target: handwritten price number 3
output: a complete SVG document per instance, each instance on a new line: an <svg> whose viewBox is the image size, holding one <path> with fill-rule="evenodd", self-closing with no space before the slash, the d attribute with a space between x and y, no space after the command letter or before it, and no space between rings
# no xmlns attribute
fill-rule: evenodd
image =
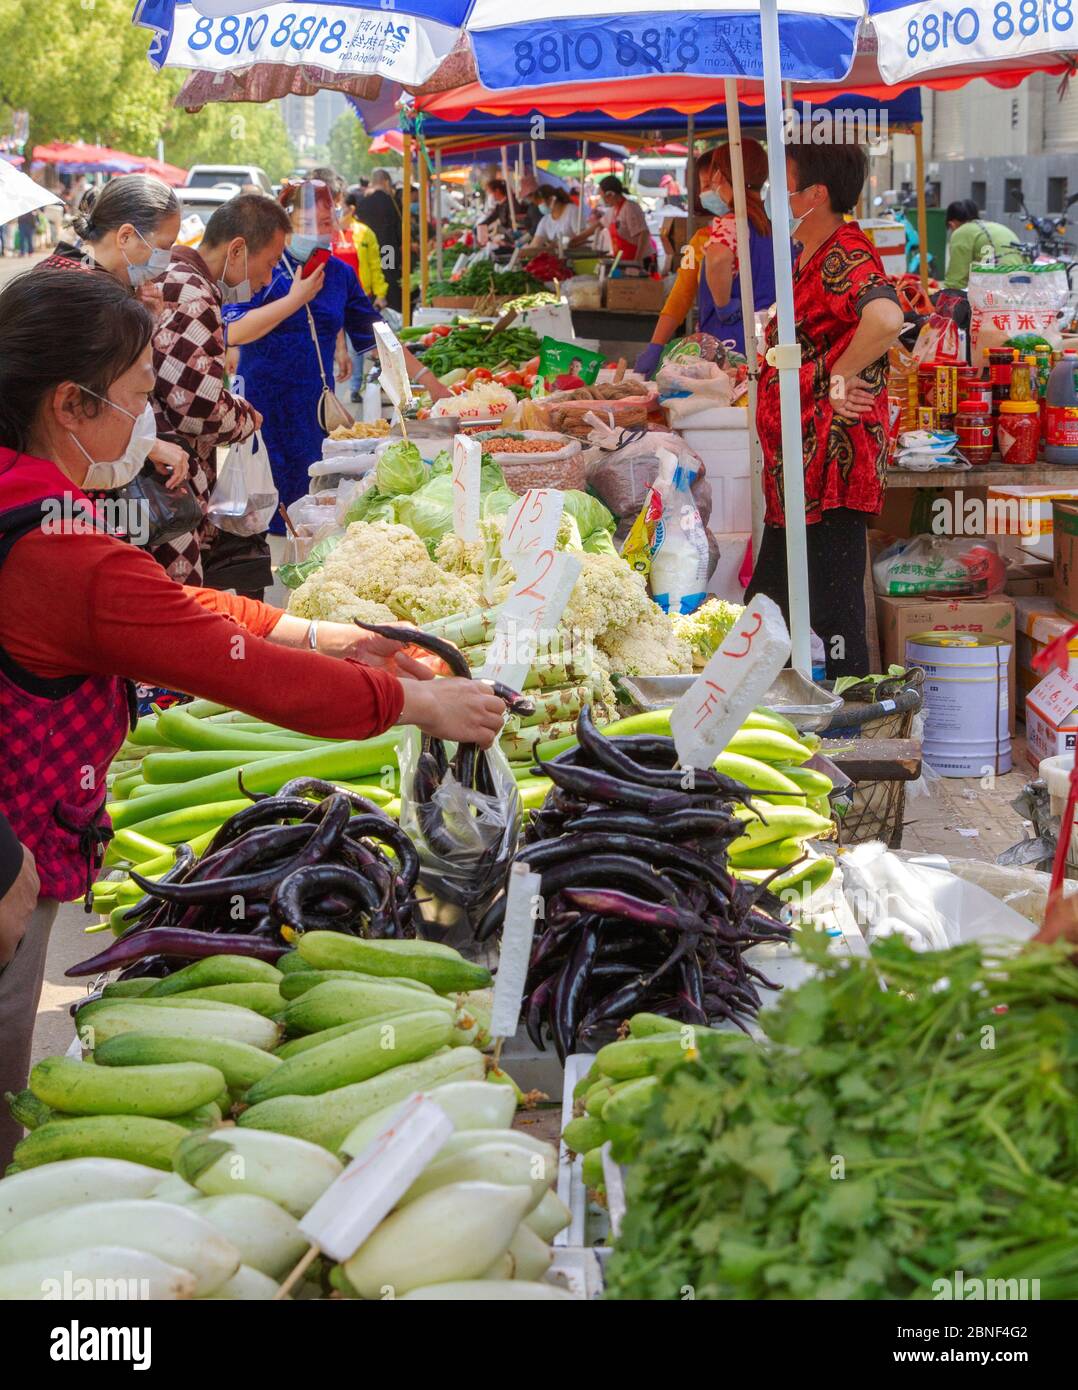
<svg viewBox="0 0 1078 1390"><path fill-rule="evenodd" d="M525 79L539 73L549 75L578 68L586 72L595 71L603 61L603 35L591 30L586 30L576 36L569 33L545 35L536 42L522 40L514 45L516 74ZM667 26L664 30L650 28L643 31L638 41L630 31L620 30L614 34L615 60L622 68L647 68L657 71L675 70L674 59L682 70L700 59L700 51L694 26L684 26L679 31Z"/></svg>
<svg viewBox="0 0 1078 1390"><path fill-rule="evenodd" d="M266 36L270 21L266 15L241 17L229 15L220 19L218 33L214 33L215 18L200 17L189 40L189 48L197 53L213 47L224 56L230 56L244 49L252 53L261 45ZM342 47L348 28L346 21L341 19L330 22L323 16L309 15L298 19L293 12L284 15L269 38L269 45L275 48L291 47L299 53L317 47L326 55L338 52ZM402 43L407 41L409 30L407 25L387 22L382 35L387 39Z"/></svg>
<svg viewBox="0 0 1078 1390"><path fill-rule="evenodd" d="M714 712L718 695L725 695L727 690L708 678L705 683L710 691L697 711L698 716L694 728L698 729ZM736 651L731 648L724 649L722 655L735 660L744 659L751 651L754 639L761 629L763 622L762 614L756 611L753 615L756 621L756 626L737 635L744 643L744 650Z"/></svg>
<svg viewBox="0 0 1078 1390"><path fill-rule="evenodd" d="M1074 26L1073 0L1021 0L1015 5L1009 0L998 0L993 9L992 35L998 42L1005 43L1017 34L1022 37L1031 37L1039 33L1066 32ZM951 41L967 47L978 39L981 19L973 8L966 7L953 14L949 11L930 11L919 18L910 20L907 27L907 53L910 58L951 46Z"/></svg>

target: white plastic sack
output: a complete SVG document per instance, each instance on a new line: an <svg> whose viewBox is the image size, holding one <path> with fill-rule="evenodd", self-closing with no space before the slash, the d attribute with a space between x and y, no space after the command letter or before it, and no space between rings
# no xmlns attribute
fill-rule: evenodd
<svg viewBox="0 0 1078 1390"><path fill-rule="evenodd" d="M217 481L208 501L207 518L212 524L229 533L242 536L251 536L265 533L278 505L278 493L274 482L267 452L259 430L248 439L232 445L218 474Z"/></svg>
<svg viewBox="0 0 1078 1390"><path fill-rule="evenodd" d="M971 270L967 292L971 311L970 333L972 362L982 362L985 349L1002 346L1016 334L1037 333L1058 349L1062 344L1057 319L1067 300L1069 288L1064 269L1045 266L1006 270L976 267Z"/></svg>

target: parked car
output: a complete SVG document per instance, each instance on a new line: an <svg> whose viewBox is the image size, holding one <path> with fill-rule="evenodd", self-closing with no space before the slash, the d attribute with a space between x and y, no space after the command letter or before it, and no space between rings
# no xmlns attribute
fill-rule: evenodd
<svg viewBox="0 0 1078 1390"><path fill-rule="evenodd" d="M235 185L238 190L247 185L254 185L266 194L272 196L273 185L265 171L260 166L196 164L189 169L185 187L206 189L225 184Z"/></svg>
<svg viewBox="0 0 1078 1390"><path fill-rule="evenodd" d="M209 187L180 187L175 190L181 206L182 218L178 243L195 248L200 244L205 227L213 213L219 206L240 192L239 184L228 183Z"/></svg>

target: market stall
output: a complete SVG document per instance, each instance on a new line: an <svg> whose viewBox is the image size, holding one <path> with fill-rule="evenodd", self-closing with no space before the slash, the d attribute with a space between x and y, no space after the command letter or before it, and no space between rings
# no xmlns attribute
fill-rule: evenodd
<svg viewBox="0 0 1078 1390"><path fill-rule="evenodd" d="M131 1298L258 1301L729 1300L949 1300L1031 1280L1021 1298L1072 1297L1078 1268L1072 1206L1078 981L1068 945L1030 942L1072 928L1061 880L1076 795L1062 814L1054 876L898 853L904 788L920 780L922 740L945 775L983 751L948 695L949 665L981 656L992 777L1011 755L1002 707L1008 644L936 641L918 627L894 668L825 683L807 679L807 593L793 606L792 634L768 598L741 607L702 597L704 478L688 440L708 411L746 416L748 373L704 355L672 353L651 384L569 342L544 345L525 324L406 329L402 337L461 378L458 394L414 410L392 334L380 334L380 362L395 411L330 433L305 496L290 509L289 614L402 639L460 679L484 678L505 707L503 734L489 750L397 727L365 740L319 740L204 700L153 711L132 728L109 772L110 839L85 956L67 974L86 983L69 1055L44 1058L9 1104L28 1132L0 1184L0 1298L41 1298L55 1279L130 1281ZM778 148L779 33L822 80L848 67L857 12L812 15L764 3L761 15L704 5L691 38L713 24L767 81L769 142ZM776 173L784 446L799 440L782 163ZM481 76L512 86L502 15L481 2L469 14ZM889 384L901 407L947 415L959 364L931 360L931 399L917 401L918 373L899 363ZM564 42L565 68L604 48L567 0L524 34ZM994 381L1002 446L1035 378L1013 361ZM627 15L632 82L645 83L646 14ZM793 590L798 558L797 468L786 467ZM1074 368L1063 358L1051 370L1045 410L1060 407ZM1068 630L1040 664L1067 666ZM1045 482L1063 469L1031 464L1023 476ZM998 484L990 459L967 476Z"/></svg>

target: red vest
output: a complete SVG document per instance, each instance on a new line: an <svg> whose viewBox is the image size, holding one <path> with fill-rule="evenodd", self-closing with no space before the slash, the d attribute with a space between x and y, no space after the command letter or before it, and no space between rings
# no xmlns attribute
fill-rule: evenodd
<svg viewBox="0 0 1078 1390"><path fill-rule="evenodd" d="M0 805L18 837L34 854L43 897L67 902L90 890L112 830L104 808L107 795L106 774L133 721L132 686L121 677L74 674L57 678L38 677L19 665L0 646ZM0 564L19 564L18 540L44 524L53 524L64 505L86 503L86 496L49 462L3 449L0 453Z"/></svg>

